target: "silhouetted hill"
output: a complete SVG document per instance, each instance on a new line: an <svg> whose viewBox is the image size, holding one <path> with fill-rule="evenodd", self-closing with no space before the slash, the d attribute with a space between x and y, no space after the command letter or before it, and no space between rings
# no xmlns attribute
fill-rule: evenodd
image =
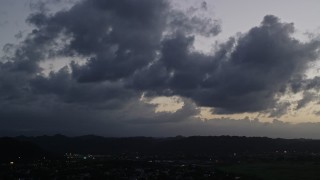
<svg viewBox="0 0 320 180"><path fill-rule="evenodd" d="M25 161L43 158L43 157L50 156L50 154L46 152L42 149L36 145L30 142L25 141L21 141L16 138L2 137L4 138L0 138L0 162L19 161Z"/></svg>
<svg viewBox="0 0 320 180"><path fill-rule="evenodd" d="M58 153L65 153L67 152L85 154L110 154L133 153L156 154L175 154L179 153L188 154L222 154L238 152L239 153L266 153L278 151L281 152L285 151L292 152L320 152L320 140L292 139L275 139L260 137L253 137L213 136L174 137L166 138L136 137L120 138L113 138L94 136L93 135L74 137L69 137L61 135L56 135L54 136L22 137L17 137L19 140L33 143L47 151Z"/></svg>

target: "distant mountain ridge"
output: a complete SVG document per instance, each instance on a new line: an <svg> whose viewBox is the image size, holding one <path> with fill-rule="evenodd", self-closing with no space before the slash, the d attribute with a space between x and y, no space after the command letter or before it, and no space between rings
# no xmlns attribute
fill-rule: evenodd
<svg viewBox="0 0 320 180"><path fill-rule="evenodd" d="M248 137L226 136L200 136L182 137L182 136L163 138L143 137L131 137L123 138L105 137L90 135L74 137L69 137L61 135L55 135L53 136L46 136L30 137L20 136L13 139L20 140L18 141L31 143L49 152L62 154L66 152L84 154L114 154L131 153L154 154L175 154L179 153L186 154L211 154L242 153L267 153L279 151L280 152L286 151L291 152L311 152L320 153L320 140L296 139L275 139L263 137Z"/></svg>

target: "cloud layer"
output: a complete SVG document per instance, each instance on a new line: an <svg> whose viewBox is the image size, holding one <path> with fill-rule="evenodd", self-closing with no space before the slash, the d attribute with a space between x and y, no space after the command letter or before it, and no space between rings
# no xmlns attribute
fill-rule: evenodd
<svg viewBox="0 0 320 180"><path fill-rule="evenodd" d="M163 0L152 1L148 0L111 0L107 1L93 0L84 0L75 3L71 8L51 13L41 6L40 11L34 12L27 18L27 22L35 28L18 45L5 45L6 54L0 63L0 117L3 131L30 132L42 131L46 132L71 131L80 133L95 132L110 135L119 133L113 131L133 131L124 134L133 134L146 124L152 124L153 130L159 126L164 135L170 128L167 123L185 124L200 120L194 117L199 113L199 107L210 107L214 113L225 114L252 112L265 113L272 117L279 117L288 111L290 103L281 102L281 97L289 93L303 93L303 98L297 103L296 110L305 107L309 102L317 101L317 93L320 87L318 77L309 80L304 76L310 64L318 59L320 41L313 40L301 42L293 37L295 29L293 23L282 22L277 16L266 15L260 24L246 32L230 38L227 42L219 43L215 51L209 54L198 52L194 46L195 39L200 36L209 38L219 35L222 29L219 19L199 16L195 11L207 11L206 3L201 4L191 12L185 12L174 9L169 1ZM184 100L184 106L174 113L154 111L155 106L141 101L142 94L147 97L170 96L179 96ZM57 71L52 71L46 76L40 64L58 58L66 58L70 60L68 65ZM184 132L191 132L189 125ZM86 59L85 63L80 63L79 59ZM125 130L134 126L133 130Z"/></svg>

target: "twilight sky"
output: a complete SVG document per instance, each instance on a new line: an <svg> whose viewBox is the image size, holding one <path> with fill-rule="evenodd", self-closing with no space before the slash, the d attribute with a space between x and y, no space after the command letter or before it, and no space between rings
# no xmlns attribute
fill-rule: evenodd
<svg viewBox="0 0 320 180"><path fill-rule="evenodd" d="M0 101L0 135L36 135L62 133L68 135L96 134L106 136L164 136L187 135L235 135L295 138L320 138L320 61L320 44L319 1L282 0L274 2L251 0L235 1L227 0L209 0L205 1L191 0L122 0L0 0Z"/></svg>

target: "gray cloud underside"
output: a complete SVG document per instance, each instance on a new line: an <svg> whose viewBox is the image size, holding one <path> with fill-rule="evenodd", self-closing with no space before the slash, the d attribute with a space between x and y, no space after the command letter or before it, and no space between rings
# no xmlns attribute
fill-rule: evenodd
<svg viewBox="0 0 320 180"><path fill-rule="evenodd" d="M64 132L73 129L78 132L94 129L101 133L106 125L115 128L107 128L111 135L112 129L135 126L161 126L164 133L171 129L166 124L173 122L188 122L199 113L198 106L211 107L215 113L267 112L272 117L279 117L287 111L288 104L279 102L279 98L288 92L292 93L305 92L304 97L298 104L297 110L303 107L316 98L309 90L318 91L320 86L318 77L311 80L304 77L309 64L318 58L319 41L301 42L293 37L294 24L281 22L279 18L271 15L265 16L261 24L240 35L231 38L226 42L220 44L214 53L206 54L196 51L193 45L196 36L212 37L218 35L221 30L220 20L199 16L195 13L191 14L172 9L170 3L165 0L150 1L146 0L111 0L107 1L93 0L84 0L76 3L69 9L50 14L44 7L29 16L27 22L34 26L34 30L19 44L5 46L6 55L0 63L0 92L1 122L3 130L9 129L20 131L42 130L49 132L62 127ZM168 96L177 95L184 98L185 106L175 113L154 113L154 106L142 103L139 99L143 93L147 96L153 97L163 95ZM75 60L58 71L45 76L39 64L53 58L67 58ZM76 61L81 58L88 59L84 65ZM198 10L206 11L206 6L203 2Z"/></svg>

